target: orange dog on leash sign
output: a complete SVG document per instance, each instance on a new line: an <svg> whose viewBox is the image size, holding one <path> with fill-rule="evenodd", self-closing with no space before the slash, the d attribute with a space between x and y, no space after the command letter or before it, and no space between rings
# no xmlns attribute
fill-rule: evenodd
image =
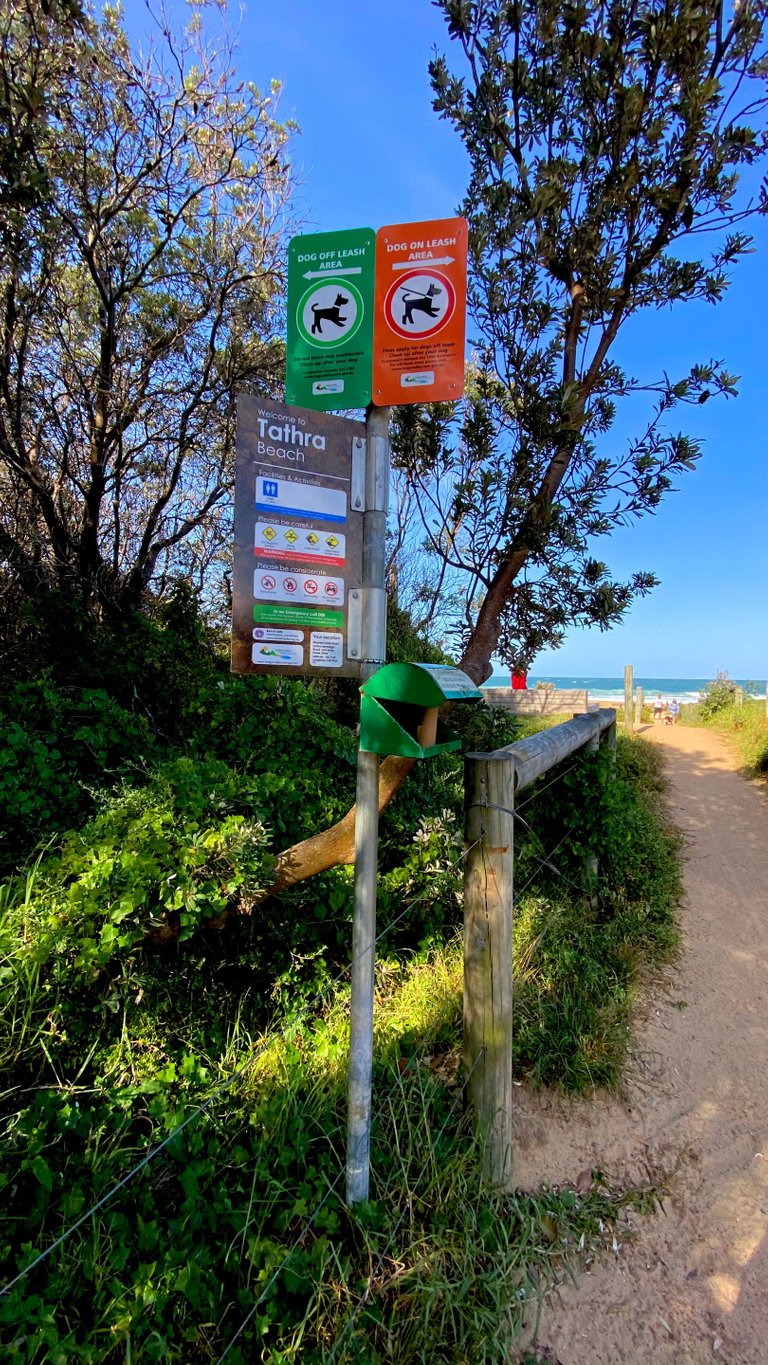
<svg viewBox="0 0 768 1365"><path fill-rule="evenodd" d="M465 219L454 218L384 227L377 232L374 306L373 403L379 406L460 400L464 391L467 258L468 227Z"/></svg>

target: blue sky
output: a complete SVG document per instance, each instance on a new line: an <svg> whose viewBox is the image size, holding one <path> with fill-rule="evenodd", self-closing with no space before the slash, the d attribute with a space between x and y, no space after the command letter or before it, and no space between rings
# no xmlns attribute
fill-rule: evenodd
<svg viewBox="0 0 768 1365"><path fill-rule="evenodd" d="M723 668L735 677L765 678L768 671L768 412L768 222L752 227L758 250L738 267L724 303L718 307L695 304L634 319L623 338L616 357L641 380L655 380L663 369L678 378L695 362L723 358L729 371L740 376L738 400L717 400L681 413L675 424L703 441L704 458L658 512L600 544L599 552L617 576L649 568L662 580L661 586L632 608L622 625L607 633L573 630L560 650L537 657L534 673L616 675L630 662L638 675L710 677ZM466 183L466 161L459 140L432 111L427 65L435 47L450 51L441 16L427 0L251 0L240 11L233 5L230 18L240 26L240 74L265 89L273 76L283 82L279 116L294 118L302 128L292 150L299 183L297 210L308 232L451 216L458 208ZM126 21L132 36L151 26L144 0L125 0Z"/></svg>

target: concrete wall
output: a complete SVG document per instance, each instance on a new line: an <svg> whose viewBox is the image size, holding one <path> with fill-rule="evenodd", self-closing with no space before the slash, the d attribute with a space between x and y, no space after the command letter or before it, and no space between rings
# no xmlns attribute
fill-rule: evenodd
<svg viewBox="0 0 768 1365"><path fill-rule="evenodd" d="M543 715L585 713L591 710L599 709L596 704L590 705L587 691L578 689L557 689L551 684L538 684L534 689L516 690L510 688L483 688L484 699L490 705L500 707L520 715Z"/></svg>

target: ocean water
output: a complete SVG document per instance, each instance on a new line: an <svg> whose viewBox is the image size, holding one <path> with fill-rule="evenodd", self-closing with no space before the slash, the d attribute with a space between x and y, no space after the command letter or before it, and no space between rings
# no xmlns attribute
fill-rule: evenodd
<svg viewBox="0 0 768 1365"><path fill-rule="evenodd" d="M624 677L564 676L541 675L532 671L527 678L529 690L535 688L537 682L554 684L559 689L587 689L591 700L624 704ZM674 678L646 677L635 675L633 688L642 687L645 701L651 703L659 692L665 702L676 698L681 704L696 703L712 679L679 677ZM742 686L748 691L755 690L760 697L765 695L766 679L731 679L735 683ZM488 687L510 687L510 673L495 673L483 686Z"/></svg>

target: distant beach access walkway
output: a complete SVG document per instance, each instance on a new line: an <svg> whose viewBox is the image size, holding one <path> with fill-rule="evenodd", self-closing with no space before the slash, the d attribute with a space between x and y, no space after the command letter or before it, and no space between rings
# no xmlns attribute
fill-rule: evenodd
<svg viewBox="0 0 768 1365"><path fill-rule="evenodd" d="M515 1180L522 1187L583 1181L596 1168L624 1182L668 1179L663 1211L651 1217L631 1215L637 1239L622 1245L619 1232L616 1253L562 1289L544 1309L535 1345L541 1359L556 1365L760 1365L768 1364L768 789L744 780L726 743L704 728L647 726L641 735L665 748L670 784L670 814L686 840L683 954L639 1020L626 1100L567 1101L522 1090Z"/></svg>

